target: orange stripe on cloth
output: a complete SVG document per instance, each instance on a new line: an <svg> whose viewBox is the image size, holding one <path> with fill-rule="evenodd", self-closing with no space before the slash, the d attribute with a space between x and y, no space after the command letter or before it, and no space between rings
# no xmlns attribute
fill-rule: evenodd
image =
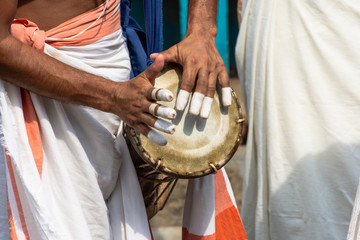
<svg viewBox="0 0 360 240"><path fill-rule="evenodd" d="M74 36L84 30L88 27L91 26L89 29L88 29L80 35L74 38L61 40L56 40L46 39L46 43L56 48L64 46L85 46L95 42L111 34L120 29L120 9L118 6L120 0L109 0L108 4L103 16L92 26L91 25L95 22L97 18L101 15L106 3L106 1L102 4L96 8L78 16L65 22L54 28L47 31L45 36L48 38L68 38Z"/></svg>
<svg viewBox="0 0 360 240"><path fill-rule="evenodd" d="M214 177L215 185L215 228L216 240L246 240L247 238L240 215L229 194L224 177L223 171L219 171Z"/></svg>
<svg viewBox="0 0 360 240"><path fill-rule="evenodd" d="M39 127L37 116L32 102L30 94L27 90L23 89L21 89L21 93L23 112L28 139L30 147L32 151L33 157L39 173L40 177L42 176L43 157L43 153L41 137Z"/></svg>
<svg viewBox="0 0 360 240"><path fill-rule="evenodd" d="M30 239L29 234L26 223L22 206L18 190L14 172L10 156L6 154L6 158L8 170L14 195L16 202L16 204L18 211L20 219L21 227L22 225L22 230L26 239L28 240ZM11 215L11 220L10 219L10 213L9 215L9 223L13 219ZM8 205L8 206L10 210L10 205Z"/></svg>
<svg viewBox="0 0 360 240"><path fill-rule="evenodd" d="M9 228L10 240L18 240L14 224L14 222L11 209L8 196L7 197L8 214Z"/></svg>
<svg viewBox="0 0 360 240"><path fill-rule="evenodd" d="M203 236L197 235L190 233L189 232L187 228L183 227L182 230L182 240L215 240L217 239L215 233L210 235Z"/></svg>
<svg viewBox="0 0 360 240"><path fill-rule="evenodd" d="M151 237L151 240L155 240L154 239L151 227L149 219L148 220L148 225Z"/></svg>
<svg viewBox="0 0 360 240"><path fill-rule="evenodd" d="M247 238L242 222L237 209L235 206L231 206L233 207L227 209L216 216L215 218L216 240L246 240Z"/></svg>

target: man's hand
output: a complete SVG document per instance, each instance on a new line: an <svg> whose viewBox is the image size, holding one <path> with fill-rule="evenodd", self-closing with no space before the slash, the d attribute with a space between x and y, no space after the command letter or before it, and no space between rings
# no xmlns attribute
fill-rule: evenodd
<svg viewBox="0 0 360 240"><path fill-rule="evenodd" d="M188 36L178 44L163 52L166 62L174 62L182 65L184 69L183 71L181 89L178 96L176 104L176 110L183 111L187 104L190 91L191 93L195 86L195 92L191 100L190 113L194 115L199 115L203 118L208 118L209 116L212 102L216 88L216 82L219 81L219 83L222 88L229 89L229 81L226 68L216 48L214 39L198 34L194 34ZM230 99L226 98L223 100L223 104L228 107L231 103L231 95L227 94L224 96L230 96ZM151 58L154 59L158 54L151 54Z"/></svg>
<svg viewBox="0 0 360 240"><path fill-rule="evenodd" d="M216 48L215 39L217 33L216 28L217 1L213 0L189 0L188 28L184 39L179 43L162 53L166 62L176 62L184 67L182 79L181 89L178 95L176 105L177 110L182 111L186 107L190 93L195 88L195 92L192 98L189 112L194 115L199 115L203 118L208 118L210 113L212 102L218 80L221 87L222 87L223 105L227 106L231 105L231 92L226 68L223 61ZM159 55L155 53L150 56L153 61Z"/></svg>
<svg viewBox="0 0 360 240"><path fill-rule="evenodd" d="M166 145L167 141L166 137L156 131L151 129L151 126L158 130L171 134L175 133L175 126L167 121L157 118L157 116L162 118L173 119L176 117L176 111L171 108L165 107L155 103L156 100L165 101L173 101L173 94L168 90L154 88L152 84L158 74L164 66L164 56L159 53L151 66L138 76L126 82L119 83L119 87L115 89L114 96L114 105L111 111L121 117L123 121L138 130L152 141L160 145Z"/></svg>

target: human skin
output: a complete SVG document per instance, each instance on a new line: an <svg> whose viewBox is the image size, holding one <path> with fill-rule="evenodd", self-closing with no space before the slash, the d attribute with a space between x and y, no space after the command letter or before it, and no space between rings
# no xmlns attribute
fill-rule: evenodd
<svg viewBox="0 0 360 240"><path fill-rule="evenodd" d="M210 96L214 94L217 75L222 78L222 84L228 86L228 80L225 68L215 46L217 1L213 0L189 0L188 30L183 41L161 54L151 55L154 62L146 71L129 81L118 83L81 71L48 56L42 52L23 44L10 34L10 26L14 18L25 18L34 22L43 30L48 30L63 22L89 10L101 4L102 0L18 0L1 0L2 10L0 14L0 78L37 94L61 101L84 105L116 114L127 124L137 129L146 136L158 118L149 113L149 106L154 102L151 96L154 79L164 66L165 61L177 62L184 66L184 74L182 88L191 90L197 78L196 90Z"/></svg>
<svg viewBox="0 0 360 240"><path fill-rule="evenodd" d="M238 23L240 27L241 22L242 10L242 4L243 0L238 0L237 9Z"/></svg>
<svg viewBox="0 0 360 240"><path fill-rule="evenodd" d="M218 1L212 0L190 0L188 5L187 28L184 38L181 42L162 52L166 62L176 62L184 67L183 72L181 89L191 92L195 86L195 91L203 94L209 97L213 97L216 89L216 84L218 80L222 88L223 87L229 87L229 80L224 62L221 57L216 47L215 40L217 33L216 21ZM153 61L158 54L152 54L151 57Z"/></svg>

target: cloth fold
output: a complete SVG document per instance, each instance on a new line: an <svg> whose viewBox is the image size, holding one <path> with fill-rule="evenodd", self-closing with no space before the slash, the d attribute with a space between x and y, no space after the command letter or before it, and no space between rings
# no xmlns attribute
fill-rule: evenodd
<svg viewBox="0 0 360 240"><path fill-rule="evenodd" d="M12 24L11 27L11 32L12 36L13 36L22 42L27 45L43 51L45 42L45 31L40 30L36 24L32 22L25 19L15 19Z"/></svg>
<svg viewBox="0 0 360 240"><path fill-rule="evenodd" d="M233 239L242 240L246 240L247 238L236 204L232 189L228 177L224 168L214 175L210 175L203 177L189 180L184 211L182 237L183 240L224 240Z"/></svg>
<svg viewBox="0 0 360 240"><path fill-rule="evenodd" d="M360 130L358 122L360 115L360 84L358 80L360 60L360 50L359 46L360 34L356 27L360 24L360 6L351 1L311 0L294 1L282 0L244 0L242 21L236 49L237 65L249 119L249 128L246 151L241 214L249 238L262 240L271 239L285 240L312 239L345 239L349 223L360 171L359 156L360 152L359 143Z"/></svg>

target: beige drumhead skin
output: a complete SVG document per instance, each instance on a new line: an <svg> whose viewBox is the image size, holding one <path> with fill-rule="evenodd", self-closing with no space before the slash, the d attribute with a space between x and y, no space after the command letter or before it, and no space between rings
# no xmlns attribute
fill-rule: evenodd
<svg viewBox="0 0 360 240"><path fill-rule="evenodd" d="M210 115L208 119L203 119L198 116L189 115L189 103L183 112L178 111L176 119L171 121L176 127L176 132L172 135L166 135L169 143L165 146L160 146L148 140L145 136L139 135L138 137L141 147L138 151L144 160L163 173L177 177L184 178L198 177L215 172L216 169L220 169L234 154L238 146L241 139L241 131L244 124L238 119L243 119L239 112L240 108L234 93L232 99L232 105L227 108L223 107L216 92L214 99ZM176 96L180 89L182 68L174 64L168 64L156 79L155 86L168 89L173 92L175 99L171 102L158 102L163 105L174 108ZM159 164L158 160L162 161Z"/></svg>

